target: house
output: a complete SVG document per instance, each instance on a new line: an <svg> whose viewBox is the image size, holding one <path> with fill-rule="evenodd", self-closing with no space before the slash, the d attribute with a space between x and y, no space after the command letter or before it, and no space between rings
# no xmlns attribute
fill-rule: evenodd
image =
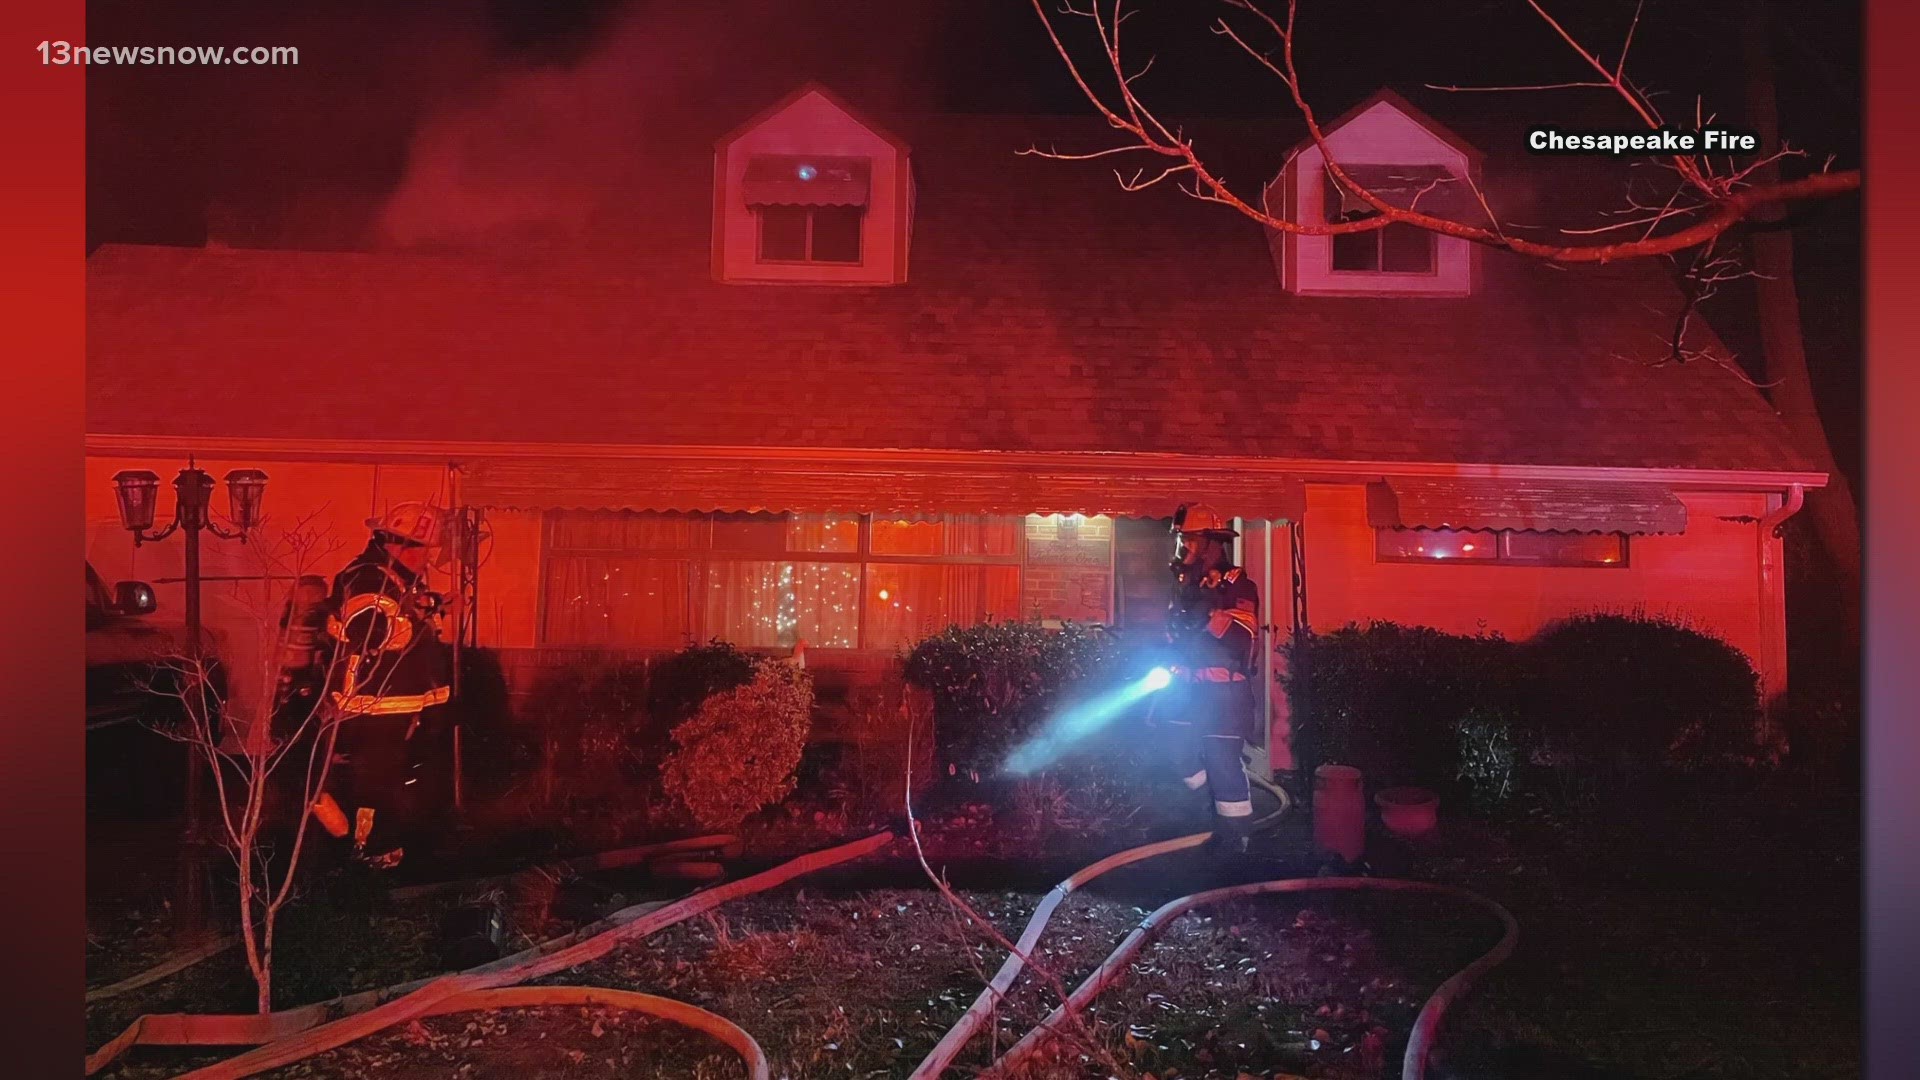
<svg viewBox="0 0 1920 1080"><path fill-rule="evenodd" d="M111 478L120 469L265 467L268 511L359 546L367 514L408 497L482 509L487 531L468 640L500 651L518 687L591 655L647 653L715 637L770 650L806 640L814 669L857 681L947 623L1011 617L1086 620L1150 632L1165 610L1166 520L1180 501L1205 501L1242 520L1241 551L1278 629L1381 619L1521 637L1573 611L1643 609L1687 618L1746 651L1774 693L1787 681L1779 524L1820 483L1759 393L1719 363L1658 364L1682 300L1656 261L1562 270L1400 228L1339 238L1270 236L1232 212L1160 189L1125 194L1096 169L1018 153L1027 147L1096 148L1105 131L1086 119L866 115L815 86L742 123L661 131L562 236L324 251L275 249L269 229L201 250L106 245L89 260L88 556L103 574L178 586L177 539L135 550L115 518ZM1583 198L1583 170L1462 123L1447 127L1385 93L1330 124L1330 147L1355 178L1393 194L1460 204L1469 181L1516 220ZM1249 122L1197 128L1234 176L1271 176L1266 195L1305 215L1355 213L1297 127ZM235 618L244 551L217 543L207 556L209 619ZM1288 766L1284 709L1271 701L1273 762ZM1690 347L1717 346L1698 325Z"/></svg>

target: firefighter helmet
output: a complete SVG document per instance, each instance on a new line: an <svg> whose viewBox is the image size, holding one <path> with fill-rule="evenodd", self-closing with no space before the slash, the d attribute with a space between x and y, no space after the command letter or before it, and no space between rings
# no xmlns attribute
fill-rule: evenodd
<svg viewBox="0 0 1920 1080"><path fill-rule="evenodd" d="M1210 535L1218 537L1232 537L1238 535L1231 522L1211 506L1204 504L1182 505L1176 513L1174 520L1174 530L1181 535Z"/></svg>
<svg viewBox="0 0 1920 1080"><path fill-rule="evenodd" d="M445 524L445 514L426 502L410 501L392 506L385 515L367 520L366 525L377 534L412 545L434 547L440 543Z"/></svg>

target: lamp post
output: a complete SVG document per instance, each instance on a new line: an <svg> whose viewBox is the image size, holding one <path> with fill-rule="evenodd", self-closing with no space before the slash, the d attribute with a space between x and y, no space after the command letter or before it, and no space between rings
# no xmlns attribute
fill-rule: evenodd
<svg viewBox="0 0 1920 1080"><path fill-rule="evenodd" d="M220 538L246 542L249 531L257 527L268 475L257 469L236 469L226 475L232 531L213 523L209 511L215 480L192 461L173 480L176 497L174 520L157 532L152 530L156 514L159 477L149 470L123 470L113 477L121 523L132 535L136 545L160 541L181 530L184 534L185 617L189 660L199 662L203 653L201 610L200 533L205 530ZM206 911L205 883L202 874L205 841L202 819L203 786L197 761L189 753L186 780L186 829L179 866L180 918L185 929L196 931L204 928ZM207 737L218 740L217 718L209 718ZM201 693L204 708L205 687L192 691Z"/></svg>

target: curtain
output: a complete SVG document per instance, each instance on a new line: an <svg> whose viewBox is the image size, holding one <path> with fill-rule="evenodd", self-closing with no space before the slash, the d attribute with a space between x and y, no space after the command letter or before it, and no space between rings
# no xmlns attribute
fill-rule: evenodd
<svg viewBox="0 0 1920 1080"><path fill-rule="evenodd" d="M551 536L552 547L559 551L586 551L616 553L644 551L689 551L696 546L701 519L693 515L645 512L608 512L563 512L552 515Z"/></svg>
<svg viewBox="0 0 1920 1080"><path fill-rule="evenodd" d="M868 565L866 601L866 648L883 648L908 645L952 625L971 626L983 621L1017 617L1020 574L1017 566L957 566L876 563Z"/></svg>
<svg viewBox="0 0 1920 1080"><path fill-rule="evenodd" d="M861 520L857 515L801 514L686 514L570 511L552 514L545 578L544 644L677 646L695 637L715 637L748 647L789 648L799 640L824 648L888 648L911 643L950 625L1019 617L1021 518L937 514L873 520L870 547L877 556L1007 558L1006 564L867 563L864 597L861 562L803 561L809 552L852 556L859 552Z"/></svg>
<svg viewBox="0 0 1920 1080"><path fill-rule="evenodd" d="M686 560L554 555L547 560L544 643L562 645L682 645L691 633L689 591L691 564Z"/></svg>
<svg viewBox="0 0 1920 1080"><path fill-rule="evenodd" d="M801 639L814 647L849 648L858 646L859 565L855 563L805 563L762 561L716 561L708 566L703 602L706 634L744 646L789 648Z"/></svg>
<svg viewBox="0 0 1920 1080"><path fill-rule="evenodd" d="M926 515L913 518L874 518L872 529L872 552L878 555L996 555L1011 556L1017 553L1020 518L971 515Z"/></svg>
<svg viewBox="0 0 1920 1080"><path fill-rule="evenodd" d="M793 552L857 552L859 539L859 517L855 515L800 514L791 516L787 524L786 550Z"/></svg>

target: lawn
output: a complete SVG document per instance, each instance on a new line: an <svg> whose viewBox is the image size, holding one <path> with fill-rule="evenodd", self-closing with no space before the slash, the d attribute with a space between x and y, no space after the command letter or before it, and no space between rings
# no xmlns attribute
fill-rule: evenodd
<svg viewBox="0 0 1920 1080"><path fill-rule="evenodd" d="M1691 778L1570 808L1564 799L1521 800L1489 814L1446 807L1442 831L1412 845L1377 835L1369 856L1374 873L1464 885L1509 907L1521 925L1521 946L1450 1014L1430 1075L1439 1078L1818 1078L1858 1075L1858 796L1783 775L1770 779ZM1348 1077L1395 1076L1413 1012L1438 983L1492 943L1498 926L1461 906L1430 898L1318 894L1232 902L1180 918L1088 1016L1093 1030L1035 1068L1039 1076ZM732 904L549 981L644 990L701 1004L744 1025L787 1079L905 1076L965 1008L1004 953L964 924L897 846L881 857ZM448 1016L406 1026L275 1072L274 1077L741 1076L737 1058L705 1038L617 1012L565 1008ZM1114 850L1175 823L1132 814L1104 847L1076 820L1072 835L1033 831L1009 802L958 794L928 799L936 856L966 898L1011 937L1044 891L1092 850ZM1227 880L1188 853L1114 874L1061 907L1037 959L1072 984L1160 902ZM340 953L331 976L309 975L314 995L413 976L432 964L424 935L431 911L390 912L369 931L387 937ZM136 1008L233 1008L246 994L210 965L89 1013L95 1043ZM800 804L768 815L757 851L829 843L833 832L869 825L830 805ZM954 1074L969 1076L1052 1006L1052 991L1030 977L1002 1005L997 1026L974 1042ZM1238 879L1309 874L1304 813L1298 810ZM141 1051L107 1077L166 1076L206 1055Z"/></svg>

